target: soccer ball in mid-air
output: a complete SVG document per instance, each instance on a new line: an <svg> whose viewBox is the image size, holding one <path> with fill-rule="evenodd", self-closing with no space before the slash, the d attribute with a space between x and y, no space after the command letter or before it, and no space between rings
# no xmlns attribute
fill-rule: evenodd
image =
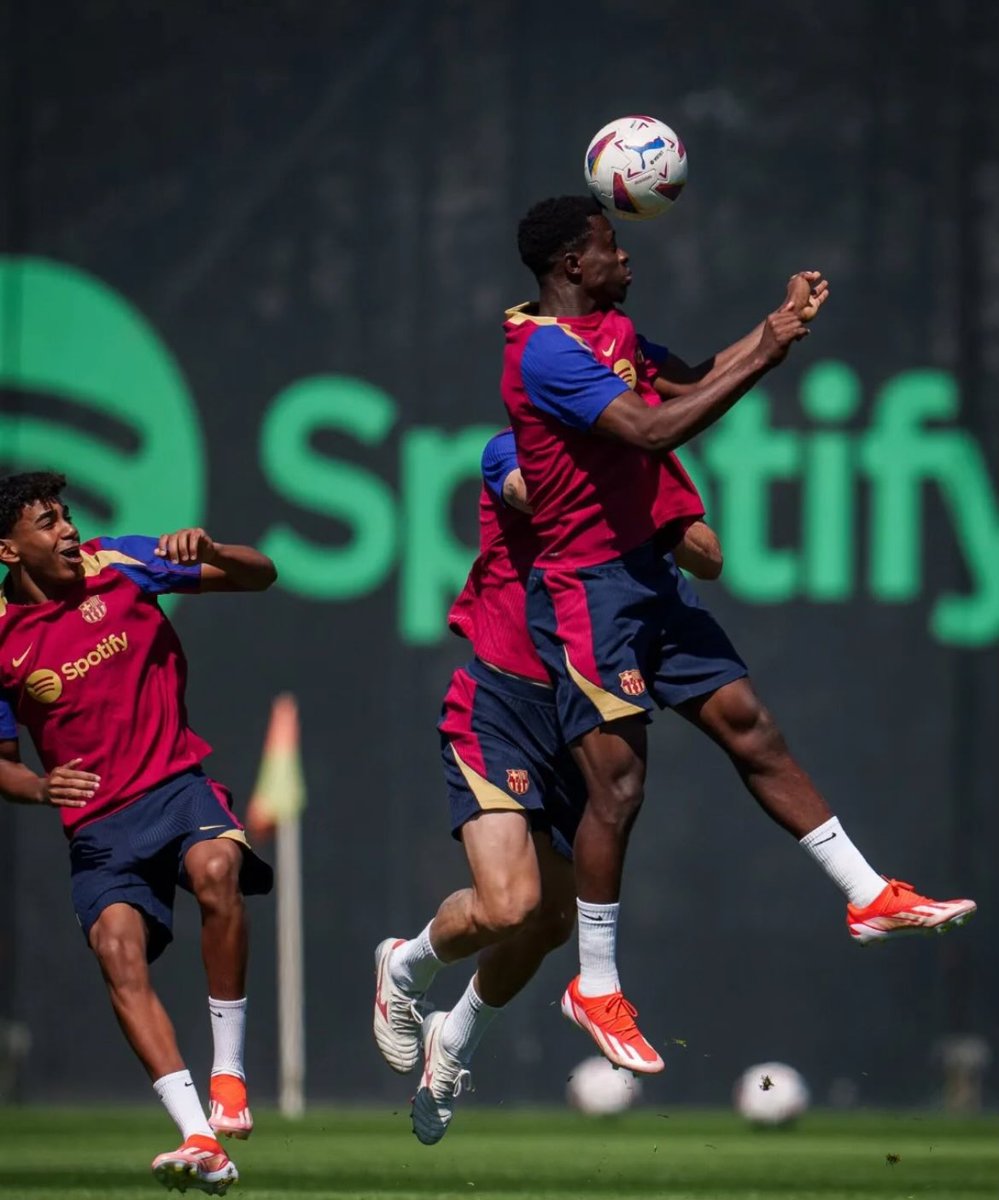
<svg viewBox="0 0 999 1200"><path fill-rule="evenodd" d="M628 116L608 123L592 139L587 149L584 168L587 184L600 203L611 212L625 219L648 219L665 213L677 198L687 179L687 156L682 141L670 127L655 118L646 116Z"/></svg>
<svg viewBox="0 0 999 1200"><path fill-rule="evenodd" d="M809 1090L801 1074L789 1065L778 1062L764 1062L747 1068L736 1082L733 1095L734 1106L741 1115L753 1124L771 1126L787 1124L803 1114L809 1105Z"/></svg>
<svg viewBox="0 0 999 1200"><path fill-rule="evenodd" d="M584 1114L591 1116L605 1116L621 1113L635 1103L640 1093L640 1082L630 1071L614 1068L608 1060L600 1055L586 1059L577 1065L569 1076L566 1091L567 1100L571 1107Z"/></svg>

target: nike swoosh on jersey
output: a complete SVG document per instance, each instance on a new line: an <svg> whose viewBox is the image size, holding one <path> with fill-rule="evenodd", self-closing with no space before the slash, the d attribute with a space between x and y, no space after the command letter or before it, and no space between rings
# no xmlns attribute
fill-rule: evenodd
<svg viewBox="0 0 999 1200"><path fill-rule="evenodd" d="M607 357L611 357L615 348L617 339L615 338L608 346L601 349L601 354Z"/></svg>
<svg viewBox="0 0 999 1200"><path fill-rule="evenodd" d="M213 824L199 827L199 831L210 831L210 830L227 828L226 824Z"/></svg>
<svg viewBox="0 0 999 1200"><path fill-rule="evenodd" d="M20 657L11 658L13 668L18 668L23 663L33 647L33 641Z"/></svg>

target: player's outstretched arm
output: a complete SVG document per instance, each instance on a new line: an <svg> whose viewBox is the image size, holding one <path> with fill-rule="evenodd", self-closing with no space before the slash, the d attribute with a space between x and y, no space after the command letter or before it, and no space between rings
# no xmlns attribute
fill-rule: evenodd
<svg viewBox="0 0 999 1200"><path fill-rule="evenodd" d="M81 759L77 758L55 769L47 776L39 776L20 760L19 745L16 740L1 740L0 745L0 796L13 803L36 804L60 807L83 807L95 794L100 782L99 776L78 769Z"/></svg>
<svg viewBox="0 0 999 1200"><path fill-rule="evenodd" d="M781 309L769 315L763 323L760 338L750 351L741 356L724 371L666 404L650 406L634 391L626 391L610 402L597 419L594 429L606 436L654 453L669 452L682 445L719 419L770 370L785 358L792 343L806 336L808 331L800 317L792 311Z"/></svg>
<svg viewBox="0 0 999 1200"><path fill-rule="evenodd" d="M670 399L688 392L699 384L709 382L757 345L765 323L761 322L744 337L696 365L691 366L678 356L670 353L661 366L654 387L664 398ZM819 271L802 271L790 277L782 308L797 313L805 323L811 321L828 298L829 284Z"/></svg>
<svg viewBox="0 0 999 1200"><path fill-rule="evenodd" d="M702 518L694 522L687 528L681 541L674 549L673 553L677 566L700 580L715 580L721 575L723 566L723 557L719 538L715 532Z"/></svg>
<svg viewBox="0 0 999 1200"><path fill-rule="evenodd" d="M200 591L262 591L270 587L278 575L273 561L252 547L217 542L202 528L189 528L161 535L155 554L169 562L183 564L202 564Z"/></svg>

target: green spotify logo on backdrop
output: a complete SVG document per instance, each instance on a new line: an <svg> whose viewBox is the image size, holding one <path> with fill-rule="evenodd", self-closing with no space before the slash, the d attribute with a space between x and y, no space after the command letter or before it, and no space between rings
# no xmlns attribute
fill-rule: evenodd
<svg viewBox="0 0 999 1200"><path fill-rule="evenodd" d="M807 429L777 428L766 389L756 389L684 456L726 550L725 587L750 603L773 604L798 599L834 605L865 594L879 603L903 604L928 596L930 632L941 643L976 648L999 640L999 505L984 455L975 437L957 425L961 400L952 375L923 368L897 374L874 393L865 428L856 427L864 398L860 378L845 362L829 361L811 365L801 377L799 398ZM260 545L279 562L282 588L314 603L355 601L385 585L398 570L398 632L408 644L431 644L445 636L444 615L465 576L473 551L454 536L450 515L455 490L477 477L482 445L494 428L476 425L456 431L400 424L400 404L366 379L321 375L292 383L271 401L259 430L260 465L275 496L348 528L347 542L311 540L290 519L267 528ZM112 510L108 531L159 530L204 520L207 466L199 414L174 358L141 313L100 281L59 263L0 258L0 386L69 403L72 420L33 415L27 402L15 413L0 411L0 459L14 467L49 465L65 472ZM394 445L400 466L398 490L373 471L316 449L315 436L334 431L364 447ZM950 527L950 544L927 546L925 515L931 490L940 498ZM956 553L964 565L965 587L953 592L939 589L936 561ZM87 429L87 413L111 420L122 433L113 446ZM794 506L795 528L775 519L779 495ZM94 530L94 515L81 511L82 524Z"/></svg>

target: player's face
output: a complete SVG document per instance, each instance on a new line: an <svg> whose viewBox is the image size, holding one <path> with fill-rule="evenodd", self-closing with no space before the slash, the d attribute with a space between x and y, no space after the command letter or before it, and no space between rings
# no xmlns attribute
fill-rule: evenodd
<svg viewBox="0 0 999 1200"><path fill-rule="evenodd" d="M632 274L628 266L630 256L618 245L614 228L605 216L597 215L589 218L591 235L579 258L582 288L601 306L608 306L624 302L632 280Z"/></svg>
<svg viewBox="0 0 999 1200"><path fill-rule="evenodd" d="M4 557L8 561L18 562L31 578L40 584L58 587L72 584L83 577L83 565L78 532L72 521L68 508L57 500L42 500L26 506L6 543Z"/></svg>

